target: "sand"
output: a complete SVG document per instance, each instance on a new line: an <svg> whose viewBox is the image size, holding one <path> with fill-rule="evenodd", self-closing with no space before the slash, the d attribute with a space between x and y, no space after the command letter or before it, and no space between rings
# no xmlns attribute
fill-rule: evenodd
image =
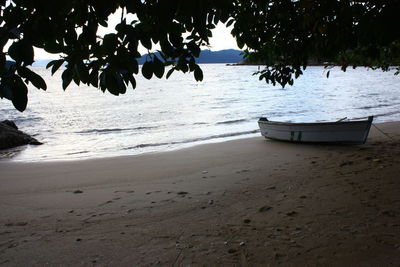
<svg viewBox="0 0 400 267"><path fill-rule="evenodd" d="M400 123L385 123L378 125L389 137L372 128L367 144L358 146L308 145L271 141L258 137L204 145L170 152L90 160L40 163L0 163L0 265L11 266L278 266L400 266Z"/></svg>

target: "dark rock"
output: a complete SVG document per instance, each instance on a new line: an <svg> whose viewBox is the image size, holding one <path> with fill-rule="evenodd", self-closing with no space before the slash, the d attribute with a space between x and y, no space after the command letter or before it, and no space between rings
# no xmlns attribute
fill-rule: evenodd
<svg viewBox="0 0 400 267"><path fill-rule="evenodd" d="M38 145L43 144L34 138L18 130L18 128L15 124L14 122L6 120L7 121L0 122L0 149L6 149L29 144L36 145Z"/></svg>
<svg viewBox="0 0 400 267"><path fill-rule="evenodd" d="M18 128L14 122L9 120L6 120L2 122L2 123L7 125L17 130L18 130Z"/></svg>

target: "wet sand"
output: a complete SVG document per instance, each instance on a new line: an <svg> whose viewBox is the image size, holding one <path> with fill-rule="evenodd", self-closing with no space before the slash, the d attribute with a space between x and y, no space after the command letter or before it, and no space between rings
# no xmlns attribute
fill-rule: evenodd
<svg viewBox="0 0 400 267"><path fill-rule="evenodd" d="M362 146L308 145L269 141L259 137L198 146L176 151L135 156L64 162L30 163L0 163L0 265L15 266L198 266L400 266L400 123L377 124L389 137L372 128L368 142Z"/></svg>

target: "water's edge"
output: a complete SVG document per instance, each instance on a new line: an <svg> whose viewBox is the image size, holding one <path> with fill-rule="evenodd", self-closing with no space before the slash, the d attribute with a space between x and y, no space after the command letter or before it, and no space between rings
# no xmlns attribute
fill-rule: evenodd
<svg viewBox="0 0 400 267"><path fill-rule="evenodd" d="M202 65L205 81L201 83L195 82L191 75L175 74L169 79L153 79L149 81L138 77L136 90L130 90L124 95L116 97L97 89L83 86L70 86L65 92L60 88L61 78L59 74L52 76L43 68L34 69L45 78L48 88L46 92L29 87L29 107L22 114L14 109L9 101L0 98L0 108L1 120L13 120L21 130L41 141L45 145L22 147L0 152L0 161L43 161L85 159L124 155L132 155L177 149L204 143L217 142L252 136L259 136L257 121L259 117L265 116L273 120L301 122L326 121L334 121L343 117L358 118L375 115L374 122L400 121L400 97L398 93L400 77L390 72L373 71L363 68L341 72L337 67L331 70L330 79L326 78L324 67L309 67L303 76L296 80L294 86L284 89L267 84L251 74L257 71L257 66L238 66L232 67L221 64Z"/></svg>

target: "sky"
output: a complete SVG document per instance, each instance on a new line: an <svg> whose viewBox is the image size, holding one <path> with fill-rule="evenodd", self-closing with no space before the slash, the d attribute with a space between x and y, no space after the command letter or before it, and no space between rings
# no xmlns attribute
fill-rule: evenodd
<svg viewBox="0 0 400 267"><path fill-rule="evenodd" d="M239 49L234 38L230 33L232 26L230 28L226 28L224 24L219 23L213 31L213 36L210 40L210 45L209 49L213 51L217 51L227 49ZM111 15L109 19L109 25L107 28L101 27L99 29L98 34L102 35L113 32L115 27L118 23L121 15L120 11L118 11ZM41 49L35 48L35 59L56 59L59 57L56 55L47 53ZM144 48L139 50L142 54L146 53L146 50Z"/></svg>
<svg viewBox="0 0 400 267"><path fill-rule="evenodd" d="M239 49L234 38L230 33L232 26L228 28L226 28L224 24L220 23L219 23L215 29L213 31L213 38L210 39L211 50L216 51L226 49Z"/></svg>

